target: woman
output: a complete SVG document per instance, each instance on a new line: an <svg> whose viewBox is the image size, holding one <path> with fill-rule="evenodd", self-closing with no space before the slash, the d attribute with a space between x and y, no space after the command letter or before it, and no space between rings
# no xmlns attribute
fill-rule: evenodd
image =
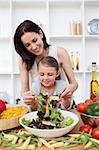
<svg viewBox="0 0 99 150"><path fill-rule="evenodd" d="M22 89L22 93L23 99L26 104L31 104L33 97L34 93L35 92L31 91L31 84L32 82L36 82L38 79L37 64L41 58L47 56L51 56L56 58L59 64L60 68L61 75L61 79L66 80L66 76L68 80L68 86L66 83L66 85L61 92L61 97L65 97L64 96L68 99L72 96L73 92L77 89L78 85L76 81L73 73L70 59L68 53L64 48L60 47L56 48L56 47L51 46L47 43L45 35L43 31L38 25L33 22L29 20L26 20L20 24L15 31L14 40L15 49L20 56L19 61L19 66L21 81ZM31 76L31 81L30 79Z"/></svg>

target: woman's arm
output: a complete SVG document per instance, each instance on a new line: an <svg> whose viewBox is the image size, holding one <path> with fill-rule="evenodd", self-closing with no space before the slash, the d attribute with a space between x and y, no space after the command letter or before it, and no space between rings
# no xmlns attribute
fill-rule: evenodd
<svg viewBox="0 0 99 150"><path fill-rule="evenodd" d="M68 100L72 95L73 93L77 88L78 87L78 83L77 83L73 72L70 58L68 52L67 53L66 49L62 48L58 48L57 53L58 51L58 57L60 65L62 65L64 71L68 80L68 85L66 87L65 86L61 92L61 97L64 97L64 95L66 99L66 96Z"/></svg>
<svg viewBox="0 0 99 150"><path fill-rule="evenodd" d="M26 63L21 59L23 58L19 57L19 70L20 74L21 84L22 93L23 93L30 90L29 85L29 72L26 68Z"/></svg>
<svg viewBox="0 0 99 150"><path fill-rule="evenodd" d="M29 71L27 70L25 62L24 63L21 57L19 59L19 67L21 82L21 86L22 92L21 90L22 94L22 95L24 103L28 104L26 105L31 105L33 100L35 100L35 96L34 92L30 90L29 85Z"/></svg>

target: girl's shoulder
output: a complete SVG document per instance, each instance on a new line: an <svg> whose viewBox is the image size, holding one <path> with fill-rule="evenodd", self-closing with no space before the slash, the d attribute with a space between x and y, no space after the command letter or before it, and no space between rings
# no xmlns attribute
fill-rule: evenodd
<svg viewBox="0 0 99 150"><path fill-rule="evenodd" d="M58 86L62 85L60 86L65 86L66 84L67 83L63 80L56 80L56 85Z"/></svg>
<svg viewBox="0 0 99 150"><path fill-rule="evenodd" d="M61 90L66 86L66 82L62 80L56 80L56 87L54 93L54 94L58 94L59 95Z"/></svg>

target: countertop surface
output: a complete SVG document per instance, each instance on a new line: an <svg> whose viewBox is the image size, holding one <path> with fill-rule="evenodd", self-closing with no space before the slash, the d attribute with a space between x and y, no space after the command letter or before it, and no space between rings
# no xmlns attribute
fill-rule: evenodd
<svg viewBox="0 0 99 150"><path fill-rule="evenodd" d="M78 112L75 110L73 109L69 111L76 113L79 117L79 122L78 123L70 133L78 133L79 129L80 126L84 124L83 123ZM54 150L81 150L82 146L83 145L79 145L71 148L57 148ZM49 150L47 147L43 146L41 148L37 148L34 150ZM91 150L99 150L98 148L91 148ZM0 150L6 150L4 148L0 148ZM21 129L19 128L21 127L17 128L17 129ZM14 148L14 150L15 150L15 149Z"/></svg>

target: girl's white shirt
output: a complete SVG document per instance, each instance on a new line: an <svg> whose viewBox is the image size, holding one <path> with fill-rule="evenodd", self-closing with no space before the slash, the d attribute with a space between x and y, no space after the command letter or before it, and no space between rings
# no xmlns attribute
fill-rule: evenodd
<svg viewBox="0 0 99 150"><path fill-rule="evenodd" d="M61 80L56 80L55 84L55 88L53 92L54 93L49 94L52 95L60 95L61 93L60 92L66 85L65 81ZM37 95L41 92L41 84L39 80L40 79L36 80L35 84L32 84L32 88L33 92Z"/></svg>
<svg viewBox="0 0 99 150"><path fill-rule="evenodd" d="M37 68L37 64L35 60L33 67L32 65L32 69L30 71L30 75L29 73L30 79L30 84L32 91L33 89L35 93L38 94L40 91L41 86L39 82L38 83L39 79ZM64 83L60 82L57 82L57 86L54 92L55 95L56 95L55 91L56 92L59 92L57 93L58 95L60 91L60 89L61 89L65 86L66 86L67 81L65 73L62 67L62 66L59 67L60 71L61 81L62 79ZM52 56L53 57L59 62L58 60L57 47L55 46L50 46L49 48L49 52L48 56ZM72 106L73 101L73 97L72 95L71 102L70 106Z"/></svg>

